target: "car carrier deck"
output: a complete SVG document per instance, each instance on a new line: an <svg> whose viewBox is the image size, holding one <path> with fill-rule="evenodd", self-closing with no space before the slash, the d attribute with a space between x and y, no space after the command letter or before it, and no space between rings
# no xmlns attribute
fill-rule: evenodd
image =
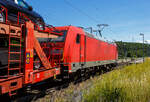
<svg viewBox="0 0 150 102"><path fill-rule="evenodd" d="M60 69L59 66L51 66L50 60L47 58L51 56L47 56L40 45L39 41L36 39L41 38L57 38L59 35L52 33L44 31L42 31L34 30L34 24L30 22L26 22L26 24L18 25L14 25L6 23L0 23L0 36L2 40L4 38L8 44L7 48L4 50L9 49L4 53L8 53L6 57L7 60L8 58L8 63L4 67L0 67L0 94L3 94L8 93L11 95L15 94L17 90L27 85L27 84L31 84L36 83L49 78L54 77L60 73ZM36 69L34 67L34 63L40 63L41 61L42 65L40 68ZM36 62L34 59L35 54L36 52L36 57L38 56L40 62Z"/></svg>

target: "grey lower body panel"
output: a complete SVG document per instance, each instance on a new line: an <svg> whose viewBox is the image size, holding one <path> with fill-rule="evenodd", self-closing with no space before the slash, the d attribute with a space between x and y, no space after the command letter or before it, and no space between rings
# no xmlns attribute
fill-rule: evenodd
<svg viewBox="0 0 150 102"><path fill-rule="evenodd" d="M100 66L111 64L113 64L117 62L116 60L108 60L104 61L95 61L91 62L93 61L89 62L75 63L71 63L72 71L73 72L75 72L80 69L87 68L91 67Z"/></svg>

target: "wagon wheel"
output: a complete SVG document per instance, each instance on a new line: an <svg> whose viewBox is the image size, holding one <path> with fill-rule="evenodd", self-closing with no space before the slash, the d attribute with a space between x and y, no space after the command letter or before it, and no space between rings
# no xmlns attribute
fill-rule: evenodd
<svg viewBox="0 0 150 102"><path fill-rule="evenodd" d="M0 22L5 22L5 15L2 11L0 14Z"/></svg>

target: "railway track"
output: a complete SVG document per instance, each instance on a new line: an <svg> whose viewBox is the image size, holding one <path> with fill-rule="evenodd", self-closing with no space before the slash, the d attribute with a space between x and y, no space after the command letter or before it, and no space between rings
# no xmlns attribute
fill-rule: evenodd
<svg viewBox="0 0 150 102"><path fill-rule="evenodd" d="M78 87L78 84L86 80L90 79L90 77L92 77L94 77L100 75L104 73L107 73L114 69L121 68L122 68L122 66L130 65L130 64L138 62L138 63L142 63L142 59L140 59L142 58L133 60L129 59L119 60L117 61L118 65L116 67L108 68L104 68L108 70L103 70L97 73L93 73L87 74L91 76L89 77L83 76L84 77L79 77L75 80L69 79L69 81L67 81L53 80L49 79L40 83L27 87L29 88L19 90L17 95L10 98L9 98L6 96L1 96L0 99L3 98L8 99L8 101L13 102L34 102L38 99L44 97L46 95L51 95L51 97L53 97L53 93L61 90L65 90L70 84L72 84Z"/></svg>

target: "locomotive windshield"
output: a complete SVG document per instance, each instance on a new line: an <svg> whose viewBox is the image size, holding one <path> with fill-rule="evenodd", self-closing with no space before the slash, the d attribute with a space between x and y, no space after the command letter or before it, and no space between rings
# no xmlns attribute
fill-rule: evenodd
<svg viewBox="0 0 150 102"><path fill-rule="evenodd" d="M57 30L52 32L61 33L63 34L63 35L59 37L54 39L50 39L50 42L64 42L65 41L66 33L67 35L67 30L60 30L62 31Z"/></svg>

